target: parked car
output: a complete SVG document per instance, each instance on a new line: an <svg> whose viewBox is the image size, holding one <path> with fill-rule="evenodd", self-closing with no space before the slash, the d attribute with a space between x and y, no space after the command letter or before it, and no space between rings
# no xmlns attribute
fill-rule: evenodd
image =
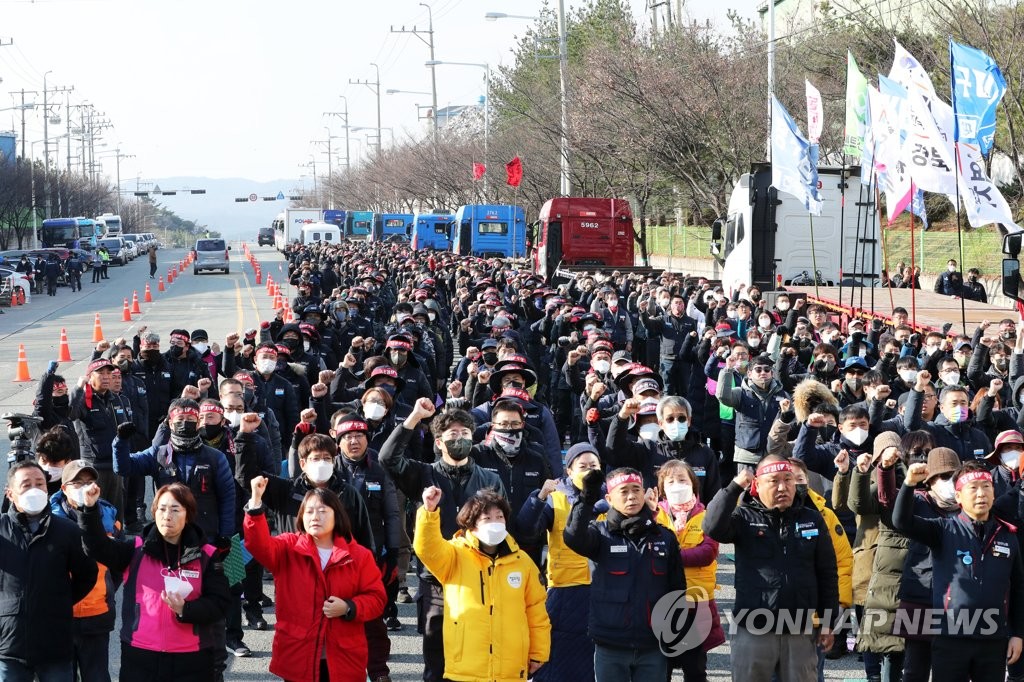
<svg viewBox="0 0 1024 682"><path fill-rule="evenodd" d="M19 287L25 294L25 299L28 303L31 298L32 286L32 282L30 278L26 277L24 273L17 272L11 268L4 266L0 266L0 282L5 282L9 277L16 291Z"/></svg>
<svg viewBox="0 0 1024 682"><path fill-rule="evenodd" d="M146 248L143 244L142 236L137 234L125 234L121 236L128 249L130 259L133 259L145 253Z"/></svg>
<svg viewBox="0 0 1024 682"><path fill-rule="evenodd" d="M275 240L274 229L271 227L261 227L258 232L258 245L261 246L267 245L274 246Z"/></svg>
<svg viewBox="0 0 1024 682"><path fill-rule="evenodd" d="M230 248L223 239L198 239L193 249L194 259L193 273L197 274L204 270L223 270L226 274L230 272L229 252Z"/></svg>
<svg viewBox="0 0 1024 682"><path fill-rule="evenodd" d="M129 261L128 256L125 250L125 244L123 240L119 235L115 237L107 237L97 240L97 247L106 247L110 257L110 262L125 266Z"/></svg>

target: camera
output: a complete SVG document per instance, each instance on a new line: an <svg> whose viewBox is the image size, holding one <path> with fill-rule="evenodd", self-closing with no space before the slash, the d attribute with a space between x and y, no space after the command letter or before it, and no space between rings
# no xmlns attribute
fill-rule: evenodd
<svg viewBox="0 0 1024 682"><path fill-rule="evenodd" d="M32 446L35 438L38 434L41 418L21 413L4 413L0 418L8 422L7 435L11 444L11 448L7 458L8 464L34 457Z"/></svg>

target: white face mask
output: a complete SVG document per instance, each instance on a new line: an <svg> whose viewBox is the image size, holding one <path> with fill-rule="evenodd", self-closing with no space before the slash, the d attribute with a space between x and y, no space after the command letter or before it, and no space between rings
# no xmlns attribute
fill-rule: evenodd
<svg viewBox="0 0 1024 682"><path fill-rule="evenodd" d="M660 431L660 426L656 423L649 423L639 427L638 434L641 439L648 440L656 440Z"/></svg>
<svg viewBox="0 0 1024 682"><path fill-rule="evenodd" d="M209 349L209 345L205 343L199 342L201 343L193 343L192 346L195 351L199 354L202 355Z"/></svg>
<svg viewBox="0 0 1024 682"><path fill-rule="evenodd" d="M956 503L955 492L955 486L953 480L939 480L932 485L932 491L939 500L950 505Z"/></svg>
<svg viewBox="0 0 1024 682"><path fill-rule="evenodd" d="M609 308L614 309L616 309L618 305L618 299L616 298L607 298L606 302Z"/></svg>
<svg viewBox="0 0 1024 682"><path fill-rule="evenodd" d="M784 312L788 310L790 306L789 302L785 301L778 301L776 306L780 312Z"/></svg>
<svg viewBox="0 0 1024 682"><path fill-rule="evenodd" d="M435 321L437 317L435 313L434 312L430 312L429 311L428 316L430 322L434 322Z"/></svg>
<svg viewBox="0 0 1024 682"><path fill-rule="evenodd" d="M674 483L665 486L665 492L667 501L672 505L680 505L685 504L693 500L693 488L691 484L687 483Z"/></svg>
<svg viewBox="0 0 1024 682"><path fill-rule="evenodd" d="M493 546L500 544L508 535L505 523L501 522L487 522L480 523L474 531L474 534L482 544Z"/></svg>
<svg viewBox="0 0 1024 682"><path fill-rule="evenodd" d="M1013 470L1017 470L1021 452L1016 450L1007 450L1000 453L1000 457L1002 464Z"/></svg>
<svg viewBox="0 0 1024 682"><path fill-rule="evenodd" d="M729 310L728 309L727 314L728 319L737 319L738 317L738 313L734 310Z"/></svg>
<svg viewBox="0 0 1024 682"><path fill-rule="evenodd" d="M277 363L275 359L265 358L256 360L256 369L262 374L272 374L276 369Z"/></svg>
<svg viewBox="0 0 1024 682"><path fill-rule="evenodd" d="M918 370L908 369L899 370L898 374L905 383L909 385L915 384L918 374Z"/></svg>
<svg viewBox="0 0 1024 682"><path fill-rule="evenodd" d="M657 304L663 308L667 309L668 308L670 303L670 299L664 298L659 300Z"/></svg>
<svg viewBox="0 0 1024 682"><path fill-rule="evenodd" d="M63 471L63 467L57 467L45 466L43 467L47 474L50 481L55 481L60 480Z"/></svg>
<svg viewBox="0 0 1024 682"><path fill-rule="evenodd" d="M32 488L18 495L18 508L25 513L31 515L35 515L41 513L46 507L48 500L46 491L38 488Z"/></svg>
<svg viewBox="0 0 1024 682"><path fill-rule="evenodd" d="M955 385L959 383L960 377L960 372L947 372L940 375L940 377L947 386L951 385Z"/></svg>
<svg viewBox="0 0 1024 682"><path fill-rule="evenodd" d="M363 405L363 412L365 417L370 420L380 420L386 415L387 411L386 407L377 403L367 403Z"/></svg>
<svg viewBox="0 0 1024 682"><path fill-rule="evenodd" d="M304 471L307 477L314 483L322 483L328 481L331 477L334 471L334 466L332 462L318 461L306 465Z"/></svg>
<svg viewBox="0 0 1024 682"><path fill-rule="evenodd" d="M311 344L308 340L304 340L303 343L303 348L305 352L309 352L311 348Z"/></svg>
<svg viewBox="0 0 1024 682"><path fill-rule="evenodd" d="M848 432L845 433L845 438L856 445L862 445L868 438L869 434L868 430L858 427Z"/></svg>
<svg viewBox="0 0 1024 682"><path fill-rule="evenodd" d="M952 273L956 271L956 266L954 265L948 265L947 267L947 271Z"/></svg>
<svg viewBox="0 0 1024 682"><path fill-rule="evenodd" d="M85 506L85 487L81 487L79 488L70 488L66 495L73 503L76 507L81 508Z"/></svg>
<svg viewBox="0 0 1024 682"><path fill-rule="evenodd" d="M188 581L187 581L172 575L164 575L164 591L169 594L173 593L184 599L188 597L194 589Z"/></svg>
<svg viewBox="0 0 1024 682"><path fill-rule="evenodd" d="M592 364L594 371L600 374L606 374L610 369L610 362L606 360L595 360Z"/></svg>
<svg viewBox="0 0 1024 682"><path fill-rule="evenodd" d="M237 428L240 426L243 414L240 412L233 412L225 411L224 416L225 420L233 427Z"/></svg>

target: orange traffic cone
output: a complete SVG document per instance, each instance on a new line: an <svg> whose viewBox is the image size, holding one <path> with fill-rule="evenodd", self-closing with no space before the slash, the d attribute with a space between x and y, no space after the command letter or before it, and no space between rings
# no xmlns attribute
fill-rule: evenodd
<svg viewBox="0 0 1024 682"><path fill-rule="evenodd" d="M272 304L274 311L282 309L282 300L280 295L275 295Z"/></svg>
<svg viewBox="0 0 1024 682"><path fill-rule="evenodd" d="M104 340L104 336L103 331L101 325L100 314L96 312L95 316L93 337L92 342L97 343Z"/></svg>
<svg viewBox="0 0 1024 682"><path fill-rule="evenodd" d="M147 282L145 286L144 298L144 302L149 303L153 302L150 285Z"/></svg>
<svg viewBox="0 0 1024 682"><path fill-rule="evenodd" d="M179 261L179 272L183 273L185 268L185 264L184 261Z"/></svg>
<svg viewBox="0 0 1024 682"><path fill-rule="evenodd" d="M172 268L168 270L168 275L167 280L168 284L173 283L174 279L174 272L175 272L174 268Z"/></svg>
<svg viewBox="0 0 1024 682"><path fill-rule="evenodd" d="M158 287L158 291L160 292L164 292L165 290L164 280L163 276L159 276Z"/></svg>
<svg viewBox="0 0 1024 682"><path fill-rule="evenodd" d="M141 310L137 293L137 291L133 291L132 304L131 309L131 313L136 315L141 314Z"/></svg>
<svg viewBox="0 0 1024 682"><path fill-rule="evenodd" d="M257 285L262 284L262 276L261 271L259 267L257 267L256 270L256 283Z"/></svg>
<svg viewBox="0 0 1024 682"><path fill-rule="evenodd" d="M18 355L16 376L13 382L17 383L33 381L30 376L24 344L19 344L18 349Z"/></svg>
<svg viewBox="0 0 1024 682"><path fill-rule="evenodd" d="M131 312L129 306L128 299L126 298L122 300L124 300L122 321L127 322L132 322Z"/></svg>
<svg viewBox="0 0 1024 682"><path fill-rule="evenodd" d="M70 352L66 329L62 327L60 335L60 339L59 352L57 361L62 363L73 362Z"/></svg>

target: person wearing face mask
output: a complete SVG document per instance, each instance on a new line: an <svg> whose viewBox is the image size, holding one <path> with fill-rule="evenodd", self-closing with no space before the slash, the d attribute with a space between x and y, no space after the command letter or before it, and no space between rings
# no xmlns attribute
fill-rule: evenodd
<svg viewBox="0 0 1024 682"><path fill-rule="evenodd" d="M829 480L835 478L837 471L835 460L840 451L845 450L853 460L863 454L872 452L872 435L869 411L862 405L850 405L840 410L836 431L839 439L831 440L820 439L821 431L829 421L823 413L812 413L801 426L793 447L793 456L805 462L809 470L819 474ZM850 526L853 521L852 517L843 521ZM856 525L852 525L849 529L852 535ZM819 439L824 441L818 445Z"/></svg>
<svg viewBox="0 0 1024 682"><path fill-rule="evenodd" d="M963 296L963 286L964 282L962 273L958 269L956 259L950 259L947 263L946 271L940 274L936 279L934 287L934 292L948 296Z"/></svg>
<svg viewBox="0 0 1024 682"><path fill-rule="evenodd" d="M299 402L293 386L289 381L277 373L279 352L275 344L267 342L260 344L253 354L254 361L251 368L256 370L250 374L254 383L253 387L259 400L259 411L269 410L274 412L279 429L281 451L286 454L291 444L292 433L299 421ZM249 363L242 358L239 363L243 368L248 369L245 365ZM232 364L228 373L234 375L236 370Z"/></svg>
<svg viewBox="0 0 1024 682"><path fill-rule="evenodd" d="M257 477L251 483L251 495L245 519L247 542L255 558L268 566L273 573L278 597L276 610L279 625L275 633L269 672L287 680L344 680L365 679L369 659L366 626L380 617L385 601L384 588L372 552L355 541L345 507L330 490L315 488L302 496L294 523L296 531L272 537L266 518L265 491L270 487L267 478Z"/></svg>
<svg viewBox="0 0 1024 682"><path fill-rule="evenodd" d="M401 396L402 401L408 404L412 404L419 398L433 398L435 394L426 375L420 367L418 361L412 352L413 344L408 336L400 334L390 336L386 343L385 354L390 364L404 381Z"/></svg>
<svg viewBox="0 0 1024 682"><path fill-rule="evenodd" d="M109 663L109 636L114 628L116 615L113 609L113 596L121 581L119 576L113 576L104 564L99 564L97 579L91 591L73 607L75 657L74 664L82 680L95 680L99 682L110 682ZM73 460L66 465L59 480L60 486L51 496L49 501L51 513L55 516L67 519L77 525L79 515L85 505L85 491L97 483L97 471L82 460ZM103 528L109 537L120 539L123 535L122 525L116 520L117 510L102 498L97 504Z"/></svg>
<svg viewBox="0 0 1024 682"><path fill-rule="evenodd" d="M151 476L157 488L174 483L183 483L191 492L199 510L195 520L209 541L223 554L230 550L230 538L237 532L236 485L234 473L226 457L219 451L203 443L200 433L200 406L191 399L177 399L171 403L168 414L169 441L164 445L155 445L146 450L132 453L130 443L135 431L134 425L129 422L119 424L113 441L114 461L114 472L120 476Z"/></svg>
<svg viewBox="0 0 1024 682"><path fill-rule="evenodd" d="M73 420L69 416L70 400L68 386L64 377L56 373L59 365L56 361L52 361L38 383L36 394L33 404L33 416L42 419L38 427L40 434L53 428L60 426L72 437L75 454L80 450Z"/></svg>
<svg viewBox="0 0 1024 682"><path fill-rule="evenodd" d="M967 389L957 386L943 388L939 394L939 409L933 422L925 422L918 411L912 414L909 426L911 430L924 429L931 433L936 446L950 448L956 452L962 462L983 458L993 450L991 441L983 431L975 426L969 410L969 400Z"/></svg>
<svg viewBox="0 0 1024 682"><path fill-rule="evenodd" d="M175 679L184 682L213 682L221 678L215 669L217 656L223 651L223 619L229 600L229 589L217 548L206 542L205 533L197 524L197 503L186 484L175 483L159 487L155 494L151 512L155 521L147 526L145 536L133 539L117 539L109 536L103 524L102 511L97 503L100 491L95 485L84 487L84 504L77 512L86 550L113 573L124 575L125 592L122 596L120 678L123 682L143 682L156 679L166 670L175 670Z"/></svg>
<svg viewBox="0 0 1024 682"><path fill-rule="evenodd" d="M74 446L75 444L70 435L60 427L56 427L43 433L35 446L35 452L37 460L47 474L47 489L48 495L53 495L60 490L63 470L68 462L78 457L79 453Z"/></svg>
<svg viewBox="0 0 1024 682"><path fill-rule="evenodd" d="M988 303L987 292L984 285L980 279L980 271L976 268L970 268L967 274L967 278L962 288L962 294L965 300L971 300L983 303Z"/></svg>
<svg viewBox="0 0 1024 682"><path fill-rule="evenodd" d="M357 415L338 412L334 415L331 435L337 439L339 455L337 470L345 481L359 492L366 506L376 549L375 557L383 578L387 606L393 605L398 589L397 567L402 541L402 526L404 515L400 514L396 489L391 479L377 460L377 452L368 449L369 424ZM365 632L369 647L369 657L365 672L370 680L389 679L390 671L387 663L391 648L384 614L380 617L365 621Z"/></svg>
<svg viewBox="0 0 1024 682"><path fill-rule="evenodd" d="M70 396L68 417L74 420L82 458L97 469L104 498L116 507L123 504L123 483L114 470L114 453L111 445L116 435L119 418L117 410L123 408L111 390L111 376L114 366L109 360L101 358L93 361L88 366L86 375L81 378Z"/></svg>
<svg viewBox="0 0 1024 682"><path fill-rule="evenodd" d="M597 449L589 443L578 443L571 446L564 456L564 476L546 481L542 487L531 495L518 514L517 524L521 532L547 536L548 554L546 581L547 588L546 607L552 625L552 633L550 662L538 671L534 678L535 682L557 682L568 679L590 682L594 680L594 644L587 631L587 622L589 618L591 574L587 559L567 547L563 535L570 509L582 493L584 476L591 470L601 470L602 464ZM593 513L596 518L609 510L607 501L600 497L594 504Z"/></svg>
<svg viewBox="0 0 1024 682"><path fill-rule="evenodd" d="M531 494L542 486L544 482L552 477L552 471L548 459L540 448L529 440L524 409L518 402L510 399L499 399L494 405L487 434L483 441L474 448L474 461L481 467L496 474L502 479L511 507L520 510ZM509 528L519 539L521 548L540 565L543 542L540 537L518 528L514 519L508 519Z"/></svg>
<svg viewBox="0 0 1024 682"><path fill-rule="evenodd" d="M660 343L659 360L662 379L668 393L682 396L687 394L691 373L697 370L692 360L684 351L683 347L688 338L696 341L689 333L698 331L696 321L686 314L686 301L682 295L672 295L668 313L654 316L648 314L646 301L642 301L638 304L640 319L652 341L656 339Z"/></svg>
<svg viewBox="0 0 1024 682"><path fill-rule="evenodd" d="M604 307L596 312L600 316L599 325L609 336L615 350L625 350L632 353L634 332L631 318L625 306L621 306L618 291L608 287L604 296Z"/></svg>
<svg viewBox="0 0 1024 682"><path fill-rule="evenodd" d="M857 404L864 404L866 397L864 377L868 370L867 364L864 359L858 356L846 358L842 368L843 380L841 384L837 381L833 382L832 389L838 396L840 407L844 407Z"/></svg>
<svg viewBox="0 0 1024 682"><path fill-rule="evenodd" d="M658 479L656 473L666 462L683 461L700 481L700 488L705 495L717 493L720 487L720 475L718 461L713 451L694 436L689 435L692 409L687 399L677 396L664 396L654 403L655 429L653 438L631 438L624 427L631 416L642 414L644 407L644 401L633 399L625 401L615 419L611 423L606 444L608 467L633 467L643 474L645 487L656 487Z"/></svg>
<svg viewBox="0 0 1024 682"><path fill-rule="evenodd" d="M1020 472L1021 455L1024 450L1024 438L1019 431L1014 430L1002 431L996 438L993 450L985 456L985 460L988 464L993 478L994 493L997 498L1012 489L1021 478Z"/></svg>
<svg viewBox="0 0 1024 682"><path fill-rule="evenodd" d="M134 359L129 365L128 372L143 383L146 393L146 401L148 405L148 434L154 434L159 424L164 418L171 399L171 373L167 362L160 350L160 335L142 326L134 338L132 346Z"/></svg>
<svg viewBox="0 0 1024 682"><path fill-rule="evenodd" d="M190 336L190 340L192 349L201 361L206 364L208 375L212 380L214 385L217 385L219 378L218 365L219 367L219 356L213 353L210 346L208 333L203 329L195 329ZM215 391L212 397L216 397Z"/></svg>
<svg viewBox="0 0 1024 682"><path fill-rule="evenodd" d="M648 619L649 609L668 593L685 590L687 582L675 533L654 521L654 516L646 501L642 474L634 469L619 468L611 471L606 478L601 471L588 471L582 480L582 493L571 508L564 533L565 544L576 553L594 562L593 585L590 595L589 632L595 643L595 679L599 682L667 680L668 666ZM594 503L601 497L602 483L607 491L604 496L610 507L605 520L595 520L593 516Z"/></svg>
<svg viewBox="0 0 1024 682"><path fill-rule="evenodd" d="M209 368L196 351L190 347L190 333L182 328L171 331L170 338L170 348L164 355L168 367L171 374L170 381L170 393L174 396L181 395L183 389L187 386L195 386L203 378L210 379Z"/></svg>
<svg viewBox="0 0 1024 682"><path fill-rule="evenodd" d="M5 545L0 557L0 596L9 606L0 617L0 680L73 680L74 642L73 609L95 586L98 573L95 560L87 555L82 546L82 536L75 523L52 513L47 498L47 475L35 460L28 459L13 463L7 473L5 496L11 507L0 515L0 540Z"/></svg>
<svg viewBox="0 0 1024 682"><path fill-rule="evenodd" d="M955 498L961 509L959 514L944 518L922 518L915 516L915 487L932 473L924 463L912 464L896 498L893 519L896 528L912 539L929 547L933 566L931 605L942 617L933 620L929 629L935 634L932 649L932 679L936 682L970 679L1003 680L1009 663L1012 676L1024 643L1019 633L1024 632L1024 569L1014 528L995 516L992 477L985 462L966 461L951 476ZM991 625L986 628L965 628L964 624L984 613Z"/></svg>
<svg viewBox="0 0 1024 682"><path fill-rule="evenodd" d="M397 488L411 500L419 499L424 489L433 486L441 487L440 526L443 537L452 538L458 529L457 513L475 493L485 488L491 488L505 496L504 484L499 476L478 466L471 455L473 451L472 433L476 423L472 415L462 410L445 411L435 416L435 405L428 399L417 400L410 415L396 427L380 452L379 462L391 476ZM418 596L418 616L424 625L423 649L424 665L424 679L440 681L444 676L445 664L443 634L444 595L440 583L425 569L420 571L420 592ZM407 449L422 419L433 418L430 425L436 461L429 463L413 460L408 456Z"/></svg>
<svg viewBox="0 0 1024 682"><path fill-rule="evenodd" d="M745 379L739 373L742 360L731 353L718 378L716 396L721 404L734 409L735 427L735 462L750 468L754 466L766 450L768 437L772 424L779 413L779 402L790 397L781 384L773 375L774 362L768 355L761 355L751 362Z"/></svg>
<svg viewBox="0 0 1024 682"><path fill-rule="evenodd" d="M429 486L422 493L423 504L417 512L414 545L417 555L442 585L445 597L445 629L454 635L445 645L445 676L452 679L528 679L550 658L551 626L545 606L545 591L541 583L537 566L521 551L506 527L512 516L512 510L504 498L492 490L479 490L462 505L457 518L459 529L450 539L443 536L440 506L444 494L439 487ZM486 584L480 585L479 578L487 573ZM479 601L474 596L479 587L481 593Z"/></svg>
<svg viewBox="0 0 1024 682"><path fill-rule="evenodd" d="M706 509L699 498L703 493L698 476L688 464L679 460L673 460L664 464L658 471L658 500L653 508L657 522L675 533L686 572L688 597L694 601L698 616L709 620L710 628L703 642L680 655L669 659L670 675L673 668L682 669L685 682L707 681L707 652L725 643L725 636L714 595L716 586L717 559L719 552L719 543L703 532L702 525Z"/></svg>

